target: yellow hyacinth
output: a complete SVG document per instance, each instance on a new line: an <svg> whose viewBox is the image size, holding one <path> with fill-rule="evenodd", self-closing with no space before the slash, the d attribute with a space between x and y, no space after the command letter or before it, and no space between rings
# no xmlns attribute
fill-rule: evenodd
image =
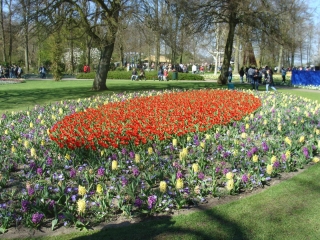
<svg viewBox="0 0 320 240"><path fill-rule="evenodd" d="M103 192L103 188L102 188L101 184L97 184L96 188L96 192L97 194L101 194Z"/></svg>
<svg viewBox="0 0 320 240"><path fill-rule="evenodd" d="M118 168L118 164L116 160L113 160L112 163L112 170L116 170Z"/></svg>
<svg viewBox="0 0 320 240"><path fill-rule="evenodd" d="M13 146L12 145L11 152L14 153L16 152L16 148Z"/></svg>
<svg viewBox="0 0 320 240"><path fill-rule="evenodd" d="M153 151L152 147L149 147L148 149L148 153L150 156L153 152Z"/></svg>
<svg viewBox="0 0 320 240"><path fill-rule="evenodd" d="M197 163L193 163L192 168L192 170L196 173L200 172L199 171L199 164Z"/></svg>
<svg viewBox="0 0 320 240"><path fill-rule="evenodd" d="M280 123L278 126L278 131L282 131L282 127Z"/></svg>
<svg viewBox="0 0 320 240"><path fill-rule="evenodd" d="M36 150L32 147L30 150L30 155L33 157L37 156L36 155Z"/></svg>
<svg viewBox="0 0 320 240"><path fill-rule="evenodd" d="M228 180L226 184L226 187L228 191L229 191L233 190L234 186L234 182L232 178L231 180Z"/></svg>
<svg viewBox="0 0 320 240"><path fill-rule="evenodd" d="M175 148L177 145L177 139L173 139L172 142L172 144Z"/></svg>
<svg viewBox="0 0 320 240"><path fill-rule="evenodd" d="M246 133L242 133L241 136L241 138L246 139L247 138L247 134Z"/></svg>
<svg viewBox="0 0 320 240"><path fill-rule="evenodd" d="M315 133L316 131L316 135L319 135L320 134L320 130L318 129L316 129Z"/></svg>
<svg viewBox="0 0 320 240"><path fill-rule="evenodd" d="M140 163L140 154L135 154L135 163Z"/></svg>
<svg viewBox="0 0 320 240"><path fill-rule="evenodd" d="M247 115L244 120L247 121L249 121L249 117Z"/></svg>
<svg viewBox="0 0 320 240"><path fill-rule="evenodd" d="M276 162L277 161L277 157L276 156L272 156L271 158L271 162L272 164Z"/></svg>
<svg viewBox="0 0 320 240"><path fill-rule="evenodd" d="M299 140L300 143L303 143L305 141L305 137L303 136L301 136Z"/></svg>
<svg viewBox="0 0 320 240"><path fill-rule="evenodd" d="M320 160L318 157L314 157L312 161L315 163L318 163Z"/></svg>
<svg viewBox="0 0 320 240"><path fill-rule="evenodd" d="M40 144L42 145L40 146L44 146L45 144L45 140L42 139Z"/></svg>
<svg viewBox="0 0 320 240"><path fill-rule="evenodd" d="M245 126L245 129L249 129L250 127L251 126L247 123Z"/></svg>
<svg viewBox="0 0 320 240"><path fill-rule="evenodd" d="M55 121L56 120L56 116L54 115L52 115L51 118Z"/></svg>
<svg viewBox="0 0 320 240"><path fill-rule="evenodd" d="M78 187L78 193L80 196L84 196L86 193L87 192L85 187L80 185Z"/></svg>
<svg viewBox="0 0 320 240"><path fill-rule="evenodd" d="M205 142L200 142L200 146L201 148L205 148Z"/></svg>
<svg viewBox="0 0 320 240"><path fill-rule="evenodd" d="M32 128L34 127L34 126L32 122L31 121L29 125L31 129Z"/></svg>
<svg viewBox="0 0 320 240"><path fill-rule="evenodd" d="M232 172L229 172L226 174L226 178L229 180L233 179L234 175Z"/></svg>
<svg viewBox="0 0 320 240"><path fill-rule="evenodd" d="M266 170L267 174L271 175L273 170L273 168L272 164L268 164L267 167L267 168Z"/></svg>
<svg viewBox="0 0 320 240"><path fill-rule="evenodd" d="M239 150L235 149L232 154L233 154L234 157L237 157L238 155L238 151Z"/></svg>
<svg viewBox="0 0 320 240"><path fill-rule="evenodd" d="M239 145L240 142L238 141L240 140L234 139L234 143L235 145Z"/></svg>
<svg viewBox="0 0 320 240"><path fill-rule="evenodd" d="M264 120L263 125L267 125L268 123L268 121L266 120Z"/></svg>
<svg viewBox="0 0 320 240"><path fill-rule="evenodd" d="M287 159L291 157L291 153L288 149L285 154L285 155Z"/></svg>
<svg viewBox="0 0 320 240"><path fill-rule="evenodd" d="M167 183L165 181L161 181L160 183L159 190L160 188L160 192L165 193L167 189Z"/></svg>
<svg viewBox="0 0 320 240"><path fill-rule="evenodd" d="M65 159L70 160L71 157L68 153L65 155Z"/></svg>
<svg viewBox="0 0 320 240"><path fill-rule="evenodd" d="M4 132L5 135L8 135L9 131L6 129Z"/></svg>
<svg viewBox="0 0 320 240"><path fill-rule="evenodd" d="M205 139L209 140L210 138L211 140L211 135L209 134L205 134Z"/></svg>
<svg viewBox="0 0 320 240"><path fill-rule="evenodd" d="M258 155L253 155L252 160L252 161L256 163L257 161L258 163Z"/></svg>
<svg viewBox="0 0 320 240"><path fill-rule="evenodd" d="M48 127L47 132L48 136L50 133L50 129Z"/></svg>
<svg viewBox="0 0 320 240"><path fill-rule="evenodd" d="M197 185L194 189L194 191L196 194L200 194L201 192L200 186Z"/></svg>
<svg viewBox="0 0 320 240"><path fill-rule="evenodd" d="M177 178L176 185L176 189L182 189L184 186L183 180L179 178L178 180Z"/></svg>
<svg viewBox="0 0 320 240"><path fill-rule="evenodd" d="M59 108L58 112L59 110L59 115L62 115L63 114L63 110L64 109L60 108Z"/></svg>
<svg viewBox="0 0 320 240"><path fill-rule="evenodd" d="M100 154L101 158L104 154L104 150L101 150Z"/></svg>
<svg viewBox="0 0 320 240"><path fill-rule="evenodd" d="M290 138L288 137L286 137L285 140L286 143L291 146L292 142Z"/></svg>
<svg viewBox="0 0 320 240"><path fill-rule="evenodd" d="M24 147L27 148L29 147L29 142L30 141L26 140L24 142Z"/></svg>
<svg viewBox="0 0 320 240"><path fill-rule="evenodd" d="M78 209L78 213L80 214L85 213L86 207L86 203L84 199L79 199L77 202Z"/></svg>
<svg viewBox="0 0 320 240"><path fill-rule="evenodd" d="M189 135L187 138L187 142L190 142L191 141L191 137Z"/></svg>

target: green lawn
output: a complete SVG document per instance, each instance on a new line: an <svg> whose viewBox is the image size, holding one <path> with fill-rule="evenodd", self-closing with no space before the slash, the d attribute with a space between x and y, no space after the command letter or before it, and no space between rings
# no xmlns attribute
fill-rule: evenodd
<svg viewBox="0 0 320 240"><path fill-rule="evenodd" d="M128 224L128 226L117 226L113 228L106 228L100 231L80 232L75 232L69 235L63 235L56 237L47 237L41 239L57 239L61 240L72 239L173 239L283 239L295 240L306 239L319 239L320 233L320 190L320 183L318 179L320 164L309 167L303 172L288 180L284 181L261 192L248 197L235 196L235 201L216 206L211 209L185 215L163 216L151 221L147 220L137 224ZM180 88L190 89L211 88L218 88L217 83L207 82L177 82L173 81L167 82L135 82L120 80L108 82L109 91L99 93L90 91L92 81L63 81L59 82L49 81L27 81L27 83L11 85L0 85L0 112L23 110L31 108L36 104L42 105L46 103L68 99L75 99L87 97L97 94L107 94L113 92L133 91L157 89ZM288 93L307 97L320 102L320 93L315 91L278 88L278 90ZM243 86L250 87L249 85L236 84L236 87ZM264 86L259 89L265 91Z"/></svg>

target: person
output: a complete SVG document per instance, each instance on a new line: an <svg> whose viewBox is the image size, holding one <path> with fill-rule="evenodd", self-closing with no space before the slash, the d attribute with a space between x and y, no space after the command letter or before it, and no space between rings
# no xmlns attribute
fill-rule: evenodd
<svg viewBox="0 0 320 240"><path fill-rule="evenodd" d="M164 81L168 81L168 70L166 69L164 69L163 78Z"/></svg>
<svg viewBox="0 0 320 240"><path fill-rule="evenodd" d="M159 81L163 81L163 75L164 73L162 65L160 65L159 68L158 73L158 77Z"/></svg>
<svg viewBox="0 0 320 240"><path fill-rule="evenodd" d="M84 73L87 73L88 71L88 67L85 63L83 70Z"/></svg>
<svg viewBox="0 0 320 240"><path fill-rule="evenodd" d="M287 73L286 68L285 70L283 66L281 70L282 79L282 83L285 83L286 79L286 71Z"/></svg>
<svg viewBox="0 0 320 240"><path fill-rule="evenodd" d="M133 81L138 79L138 74L136 68L133 68L131 79Z"/></svg>
<svg viewBox="0 0 320 240"><path fill-rule="evenodd" d="M228 82L231 82L232 80L232 67L230 66L228 70Z"/></svg>
<svg viewBox="0 0 320 240"><path fill-rule="evenodd" d="M19 65L18 67L17 74L17 78L21 78L22 76L23 71L21 67Z"/></svg>
<svg viewBox="0 0 320 240"><path fill-rule="evenodd" d="M137 78L140 80L144 80L142 79L146 80L145 73L143 67L140 69L139 77Z"/></svg>
<svg viewBox="0 0 320 240"><path fill-rule="evenodd" d="M266 72L266 79L265 77L266 85L266 90L268 93L269 88L268 90L269 86L275 91L277 91L275 87L274 88L273 74L271 69L268 69Z"/></svg>
<svg viewBox="0 0 320 240"><path fill-rule="evenodd" d="M239 70L240 79L241 83L244 83L243 78L245 73L244 68L245 67L241 67L240 72Z"/></svg>
<svg viewBox="0 0 320 240"><path fill-rule="evenodd" d="M253 76L255 72L255 68L251 66L250 67L248 70L247 75L248 75L248 79L249 83L254 84L254 81Z"/></svg>
<svg viewBox="0 0 320 240"><path fill-rule="evenodd" d="M192 66L192 73L195 74L196 74L197 70L197 67L194 63Z"/></svg>
<svg viewBox="0 0 320 240"><path fill-rule="evenodd" d="M261 77L262 76L259 70L257 69L255 69L253 76L253 80L252 87L253 87L252 89L258 90L259 84L259 80Z"/></svg>
<svg viewBox="0 0 320 240"><path fill-rule="evenodd" d="M44 66L41 66L39 69L40 76L41 78L45 78L46 76L46 70Z"/></svg>
<svg viewBox="0 0 320 240"><path fill-rule="evenodd" d="M204 74L204 68L202 64L200 67L200 74Z"/></svg>

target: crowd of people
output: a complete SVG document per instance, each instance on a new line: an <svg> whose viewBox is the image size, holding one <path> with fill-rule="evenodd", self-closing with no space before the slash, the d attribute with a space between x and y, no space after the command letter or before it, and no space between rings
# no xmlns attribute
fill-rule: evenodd
<svg viewBox="0 0 320 240"><path fill-rule="evenodd" d="M19 65L5 66L0 65L0 78L11 78L9 79L17 78L21 78L22 76L23 70Z"/></svg>

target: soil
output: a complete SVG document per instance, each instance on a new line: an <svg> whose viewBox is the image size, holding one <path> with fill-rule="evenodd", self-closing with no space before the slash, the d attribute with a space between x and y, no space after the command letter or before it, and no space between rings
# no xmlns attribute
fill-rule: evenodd
<svg viewBox="0 0 320 240"><path fill-rule="evenodd" d="M213 208L216 206L245 198L252 195L257 194L264 191L269 188L293 177L309 168L313 164L310 164L299 170L295 172L283 173L278 177L271 180L268 185L263 188L257 188L251 191L247 191L239 194L240 195L226 196L218 198L209 198L203 203L197 206L193 206L178 211L178 210L165 214L160 214L146 219L140 218L126 218L123 216L116 217L118 218L112 221L106 223L102 223L99 225L92 228L95 230L99 230L107 228L118 227L126 226L144 221L150 221L158 219L159 217L168 216L170 217L175 216L188 214L199 211L202 211ZM80 231L74 228L67 228L63 226L59 227L53 231L51 229L51 223L47 222L42 228L38 230L30 229L20 226L16 228L11 228L4 234L0 236L6 239L16 239L33 238L51 236L57 236Z"/></svg>

